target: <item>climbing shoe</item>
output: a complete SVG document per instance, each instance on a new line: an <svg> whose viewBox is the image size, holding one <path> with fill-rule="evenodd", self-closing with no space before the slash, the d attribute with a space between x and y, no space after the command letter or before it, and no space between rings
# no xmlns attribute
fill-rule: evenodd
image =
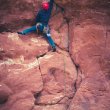
<svg viewBox="0 0 110 110"><path fill-rule="evenodd" d="M25 33L21 32L17 32L18 34L25 35Z"/></svg>
<svg viewBox="0 0 110 110"><path fill-rule="evenodd" d="M56 52L56 48L54 47L52 47L52 52Z"/></svg>

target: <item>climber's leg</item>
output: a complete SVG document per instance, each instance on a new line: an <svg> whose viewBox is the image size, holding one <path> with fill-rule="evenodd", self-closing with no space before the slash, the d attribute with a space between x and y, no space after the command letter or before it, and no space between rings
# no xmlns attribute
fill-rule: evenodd
<svg viewBox="0 0 110 110"><path fill-rule="evenodd" d="M36 25L31 27L27 29L26 29L21 32L16 32L19 34L20 34L24 35L37 30L37 29Z"/></svg>
<svg viewBox="0 0 110 110"><path fill-rule="evenodd" d="M49 31L48 33L44 33L44 36L47 40L51 46L53 51L56 51L56 46L52 38L51 39L51 35Z"/></svg>

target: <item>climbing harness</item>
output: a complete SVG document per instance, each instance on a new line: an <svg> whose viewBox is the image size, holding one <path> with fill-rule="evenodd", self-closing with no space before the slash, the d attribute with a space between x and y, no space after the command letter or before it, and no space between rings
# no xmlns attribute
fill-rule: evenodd
<svg viewBox="0 0 110 110"><path fill-rule="evenodd" d="M50 32L49 31L49 26L45 26L41 23L37 23L36 26L37 31L36 29L37 33L39 33L39 31L40 31L45 34L46 33Z"/></svg>

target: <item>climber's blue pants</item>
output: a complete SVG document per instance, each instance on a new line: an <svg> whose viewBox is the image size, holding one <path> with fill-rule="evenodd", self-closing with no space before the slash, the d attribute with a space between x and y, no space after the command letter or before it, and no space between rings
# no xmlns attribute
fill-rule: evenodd
<svg viewBox="0 0 110 110"><path fill-rule="evenodd" d="M54 42L51 37L49 26L45 26L41 24L41 25L36 26L38 25L36 25L22 31L24 34L27 34L38 30L42 32L44 37L46 38L50 45L54 48L56 47ZM49 28L45 31L47 32L43 32L44 28Z"/></svg>

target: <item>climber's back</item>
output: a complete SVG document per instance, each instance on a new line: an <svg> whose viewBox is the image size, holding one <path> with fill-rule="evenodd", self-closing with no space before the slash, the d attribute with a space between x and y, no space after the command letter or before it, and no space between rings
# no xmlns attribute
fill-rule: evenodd
<svg viewBox="0 0 110 110"><path fill-rule="evenodd" d="M39 22L45 25L47 25L49 21L51 15L52 7L53 9L53 4L54 0L50 0L50 2L43 2L42 4L42 8L38 13L36 17L36 22L38 23Z"/></svg>

